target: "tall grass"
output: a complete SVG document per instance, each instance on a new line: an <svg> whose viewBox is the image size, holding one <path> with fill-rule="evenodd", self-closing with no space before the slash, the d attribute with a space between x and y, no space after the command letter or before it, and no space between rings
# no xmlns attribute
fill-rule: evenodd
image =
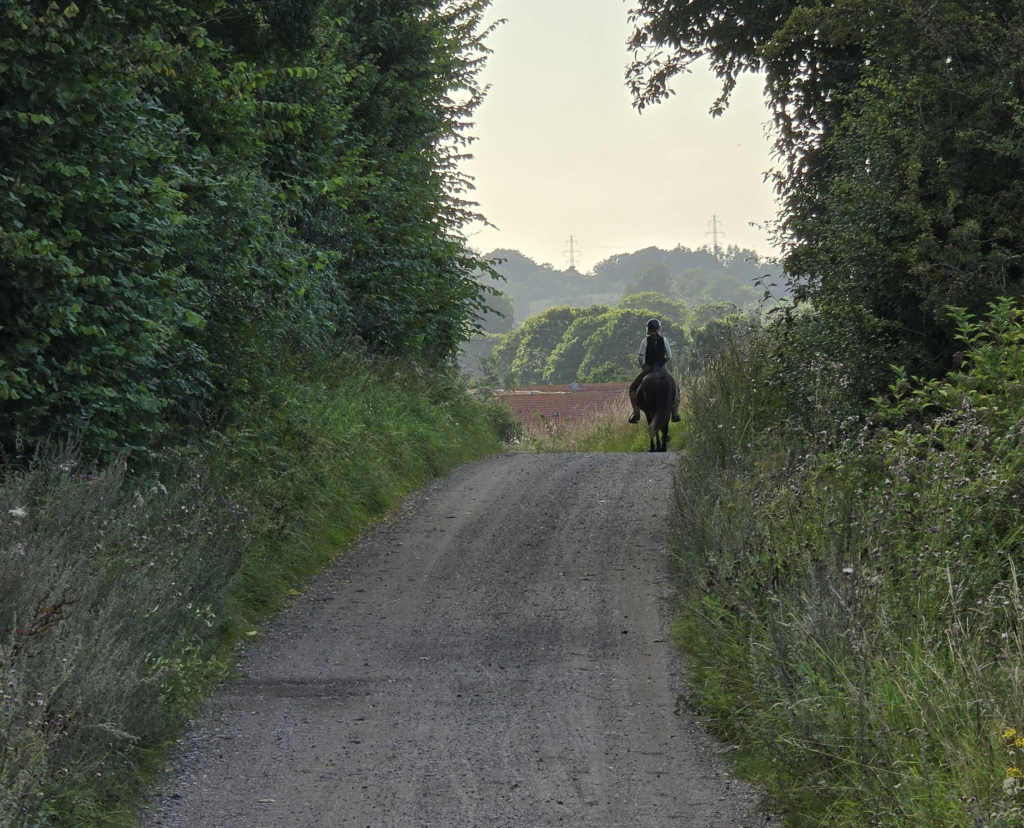
<svg viewBox="0 0 1024 828"><path fill-rule="evenodd" d="M692 702L727 739L741 746L738 766L761 783L790 826L1021 825L1024 712L1024 603L1021 592L1024 409L1021 404L1024 333L1019 312L1004 303L982 327L961 317L966 366L940 383L899 382L869 421L828 418L834 374L822 374L819 399L791 399L778 372L772 331L751 332L733 342L694 387L677 490L681 527L674 559L683 600L677 635L693 666Z"/></svg>
<svg viewBox="0 0 1024 828"><path fill-rule="evenodd" d="M582 421L565 423L560 425L545 423L545 431L541 433L522 428L512 436L507 444L510 451L546 453L571 452L624 452L647 451L649 447L649 439L645 421L642 416L640 425L629 424L626 420L629 408L620 405L609 405L592 417ZM678 446L678 429L673 423L670 427L670 439L676 439L675 443L670 442L669 451L676 450Z"/></svg>
<svg viewBox="0 0 1024 828"><path fill-rule="evenodd" d="M232 669L232 643L258 630L256 626L302 578L332 560L363 526L419 483L462 462L499 449L498 429L508 426L506 410L472 401L452 378L391 364L370 365L354 358L302 375L278 375L230 430L169 450L139 471L126 460L95 470L65 448L41 455L30 469L4 473L0 490L0 826L76 825L133 826L140 785L165 744L180 730L200 699Z"/></svg>

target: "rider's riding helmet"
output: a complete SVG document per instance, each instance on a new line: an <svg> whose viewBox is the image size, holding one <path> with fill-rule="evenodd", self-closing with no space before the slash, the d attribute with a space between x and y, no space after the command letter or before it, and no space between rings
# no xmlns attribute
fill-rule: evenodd
<svg viewBox="0 0 1024 828"><path fill-rule="evenodd" d="M655 318L653 318L648 321L647 326L648 333L649 332L660 330L661 324L659 320Z"/></svg>

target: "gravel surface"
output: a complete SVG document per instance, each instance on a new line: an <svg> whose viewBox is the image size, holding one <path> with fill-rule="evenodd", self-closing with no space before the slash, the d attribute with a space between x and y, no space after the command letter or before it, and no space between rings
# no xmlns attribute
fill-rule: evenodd
<svg viewBox="0 0 1024 828"><path fill-rule="evenodd" d="M466 466L408 499L389 521L368 529L346 560L314 579L242 660L242 678L223 686L185 737L142 817L145 828L461 828L567 826L586 828L761 826L754 795L725 771L714 743L677 707L682 678L668 635L671 591L665 568L673 454L500 455Z"/></svg>

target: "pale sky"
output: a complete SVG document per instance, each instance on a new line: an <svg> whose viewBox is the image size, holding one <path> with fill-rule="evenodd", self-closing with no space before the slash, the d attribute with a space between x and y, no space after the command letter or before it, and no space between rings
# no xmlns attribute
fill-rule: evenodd
<svg viewBox="0 0 1024 828"><path fill-rule="evenodd" d="M497 248L516 249L540 262L567 267L570 235L578 248L577 267L585 272L608 256L652 246L671 248L679 244L694 248L710 242L711 221L717 215L721 245L736 244L772 256L766 231L753 226L776 218L775 197L763 174L773 166L766 129L771 117L763 102L761 78L744 76L725 115L714 119L707 113L721 86L710 70L700 67L674 81L675 96L637 114L624 83L629 0L494 0L490 17L508 19L487 41L493 51L481 79L492 88L476 115L474 158L463 166L474 177L479 211L499 229L475 225L467 229L471 245L483 254Z"/></svg>

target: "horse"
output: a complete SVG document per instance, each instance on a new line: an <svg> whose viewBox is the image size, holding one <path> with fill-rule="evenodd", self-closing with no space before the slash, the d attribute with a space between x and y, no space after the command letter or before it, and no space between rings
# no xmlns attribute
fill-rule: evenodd
<svg viewBox="0 0 1024 828"><path fill-rule="evenodd" d="M666 452L669 440L669 425L675 393L672 381L666 377L659 371L652 371L645 376L637 393L637 403L647 419L650 442L650 452Z"/></svg>

